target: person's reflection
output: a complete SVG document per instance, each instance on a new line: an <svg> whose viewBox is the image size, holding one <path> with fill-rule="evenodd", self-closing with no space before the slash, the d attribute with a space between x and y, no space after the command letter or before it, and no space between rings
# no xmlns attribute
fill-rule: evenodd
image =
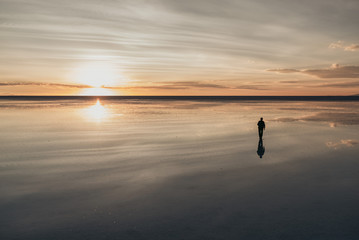
<svg viewBox="0 0 359 240"><path fill-rule="evenodd" d="M263 144L263 139L261 138L259 138L258 146L257 151L257 153L260 158L262 158L262 156L263 156L265 152L265 148Z"/></svg>

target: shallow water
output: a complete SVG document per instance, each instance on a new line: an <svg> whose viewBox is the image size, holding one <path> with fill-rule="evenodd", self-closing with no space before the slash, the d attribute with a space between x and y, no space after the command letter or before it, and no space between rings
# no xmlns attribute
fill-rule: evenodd
<svg viewBox="0 0 359 240"><path fill-rule="evenodd" d="M213 101L117 100L106 99L95 101L76 99L50 101L26 101L0 100L0 181L1 239L359 239L359 206L359 159L359 102L234 101L230 102ZM258 154L258 137L256 124L260 117L264 118L267 126L263 138L264 154L261 159Z"/></svg>

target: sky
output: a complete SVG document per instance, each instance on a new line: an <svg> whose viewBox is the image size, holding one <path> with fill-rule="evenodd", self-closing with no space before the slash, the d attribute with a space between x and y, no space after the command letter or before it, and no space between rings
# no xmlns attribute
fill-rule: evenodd
<svg viewBox="0 0 359 240"><path fill-rule="evenodd" d="M70 0L0 0L0 95L355 95L359 93L359 0L208 0Z"/></svg>

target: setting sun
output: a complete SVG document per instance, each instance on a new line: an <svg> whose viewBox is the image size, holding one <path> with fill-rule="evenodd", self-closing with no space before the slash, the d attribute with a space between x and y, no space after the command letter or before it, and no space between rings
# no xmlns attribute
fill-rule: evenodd
<svg viewBox="0 0 359 240"><path fill-rule="evenodd" d="M99 62L95 62L93 63L89 63L82 65L77 68L76 69L74 73L74 80L82 84L84 84L97 88L99 88L103 86L114 85L116 84L116 80L119 78L119 74L116 70L115 66L111 65L113 64Z"/></svg>
<svg viewBox="0 0 359 240"><path fill-rule="evenodd" d="M84 96L107 96L116 95L116 92L112 91L114 90L104 88L102 87L96 87L92 88L88 88L82 89L79 95Z"/></svg>

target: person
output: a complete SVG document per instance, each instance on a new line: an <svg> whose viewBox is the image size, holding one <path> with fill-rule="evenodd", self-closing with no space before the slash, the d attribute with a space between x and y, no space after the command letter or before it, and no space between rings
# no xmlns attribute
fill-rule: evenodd
<svg viewBox="0 0 359 240"><path fill-rule="evenodd" d="M264 123L262 116L259 122L258 120L257 126L258 124L258 128L259 138L262 139L263 133L264 128L265 130L265 121Z"/></svg>

